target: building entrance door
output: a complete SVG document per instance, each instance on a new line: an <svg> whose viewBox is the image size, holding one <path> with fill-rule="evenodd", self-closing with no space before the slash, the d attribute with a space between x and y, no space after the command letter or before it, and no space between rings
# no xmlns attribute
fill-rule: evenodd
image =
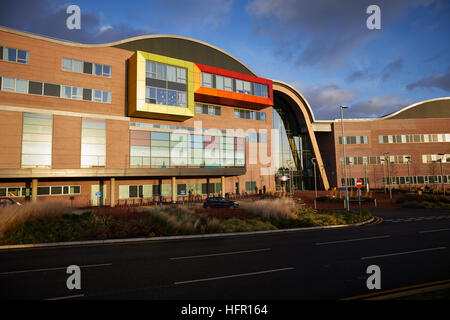
<svg viewBox="0 0 450 320"><path fill-rule="evenodd" d="M100 192L100 185L96 184L97 185L91 185L91 205L94 206L104 205L106 204L107 186L105 185L103 185L102 192Z"/></svg>

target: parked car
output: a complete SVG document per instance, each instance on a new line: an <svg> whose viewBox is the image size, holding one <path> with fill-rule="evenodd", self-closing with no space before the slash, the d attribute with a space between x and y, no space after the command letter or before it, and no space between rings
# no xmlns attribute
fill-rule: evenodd
<svg viewBox="0 0 450 320"><path fill-rule="evenodd" d="M231 207L236 208L240 205L237 202L225 199L226 198L218 197L209 197L211 198L206 198L204 203L203 206L204 208L213 207L229 208Z"/></svg>
<svg viewBox="0 0 450 320"><path fill-rule="evenodd" d="M6 207L12 205L14 205L21 206L22 204L13 199L9 197L0 197L0 207Z"/></svg>

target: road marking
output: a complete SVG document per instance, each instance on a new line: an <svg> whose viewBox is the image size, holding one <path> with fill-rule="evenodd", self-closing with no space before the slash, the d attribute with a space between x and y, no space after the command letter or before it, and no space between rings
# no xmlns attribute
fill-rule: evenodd
<svg viewBox="0 0 450 320"><path fill-rule="evenodd" d="M169 258L169 260L176 260L187 259L196 258L209 257L226 255L230 255L248 253L252 253L256 252L267 251L272 250L269 248L263 248L265 249L260 249L241 251L230 252L211 254L199 255L189 256L177 257Z"/></svg>
<svg viewBox="0 0 450 320"><path fill-rule="evenodd" d="M396 253L382 255L370 256L366 257L362 257L361 260L365 260L377 258L386 257L392 256L409 254L414 253L418 253L423 252L440 250L447 249L447 247L438 247L436 248L432 248L419 250L411 251Z"/></svg>
<svg viewBox="0 0 450 320"><path fill-rule="evenodd" d="M58 300L71 299L75 298L84 297L84 294L79 294L81 295L74 295L70 296L60 297L45 299L46 300L51 301Z"/></svg>
<svg viewBox="0 0 450 320"><path fill-rule="evenodd" d="M35 272L50 271L61 270L65 270L68 268L66 267L57 267L53 268L48 268L38 269L24 270L5 272L1 272L0 275L7 275L25 273ZM81 268L100 267L107 266L111 266L112 264L110 263L106 263L108 264L103 264L85 265L79 267Z"/></svg>
<svg viewBox="0 0 450 320"><path fill-rule="evenodd" d="M387 238L391 236L389 235L382 235L384 236L380 236L361 238L353 239L334 241L328 242L316 243L316 245L324 245L329 244L342 243L356 241L360 241L376 239Z"/></svg>
<svg viewBox="0 0 450 320"><path fill-rule="evenodd" d="M393 293L402 293L414 290L419 290L418 288L426 289L438 285L449 285L450 283L450 279L446 279L448 280L444 280L426 283L419 284L403 287L392 289L366 294L350 297L344 298L340 300L347 300L366 299L364 298L370 299L374 299L380 297L385 297Z"/></svg>
<svg viewBox="0 0 450 320"><path fill-rule="evenodd" d="M256 272L248 273L236 274L232 275L215 277L207 278L193 280L181 281L173 283L176 285L192 283L210 281L224 279L240 277L256 275L268 273L279 272L284 271L291 270L295 269L293 267L289 267L287 268L275 269Z"/></svg>
<svg viewBox="0 0 450 320"><path fill-rule="evenodd" d="M450 228L445 228L447 229L439 229L431 230L419 231L419 233L427 233L436 232L445 231L449 231L450 229Z"/></svg>

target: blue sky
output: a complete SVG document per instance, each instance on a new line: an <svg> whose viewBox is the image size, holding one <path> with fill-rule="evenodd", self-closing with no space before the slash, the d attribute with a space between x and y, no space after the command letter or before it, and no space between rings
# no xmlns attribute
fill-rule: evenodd
<svg viewBox="0 0 450 320"><path fill-rule="evenodd" d="M374 117L383 115L415 102L433 98L450 96L450 2L446 0L286 0L183 0L110 1L74 0L68 1L34 0L8 1L0 0L0 25L62 39L85 43L102 43L145 34L173 34L199 39L225 50L243 62L260 76L284 81L298 88L310 103L317 119L334 119L339 117L338 107L341 103L349 106L347 117ZM68 16L65 10L69 4L77 4L81 9L81 30L68 30L64 24ZM366 29L366 8L373 3L381 8L381 30Z"/></svg>

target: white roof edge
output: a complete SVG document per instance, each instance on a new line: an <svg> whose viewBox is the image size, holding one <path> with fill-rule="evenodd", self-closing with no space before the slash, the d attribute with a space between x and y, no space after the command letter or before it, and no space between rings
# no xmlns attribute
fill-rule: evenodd
<svg viewBox="0 0 450 320"><path fill-rule="evenodd" d="M412 104L401 109L395 112L376 119L387 119L392 117L404 111L417 106L418 105L434 101L446 100L450 100L450 97L443 97L439 98L435 98L422 101Z"/></svg>
<svg viewBox="0 0 450 320"><path fill-rule="evenodd" d="M279 80L272 80L273 83L278 83L280 84L288 87L296 93L304 100L306 105L309 110L312 120L312 122L316 122L317 121L315 118L314 114L310 105L306 98L300 93L300 91L291 85L283 81Z"/></svg>

